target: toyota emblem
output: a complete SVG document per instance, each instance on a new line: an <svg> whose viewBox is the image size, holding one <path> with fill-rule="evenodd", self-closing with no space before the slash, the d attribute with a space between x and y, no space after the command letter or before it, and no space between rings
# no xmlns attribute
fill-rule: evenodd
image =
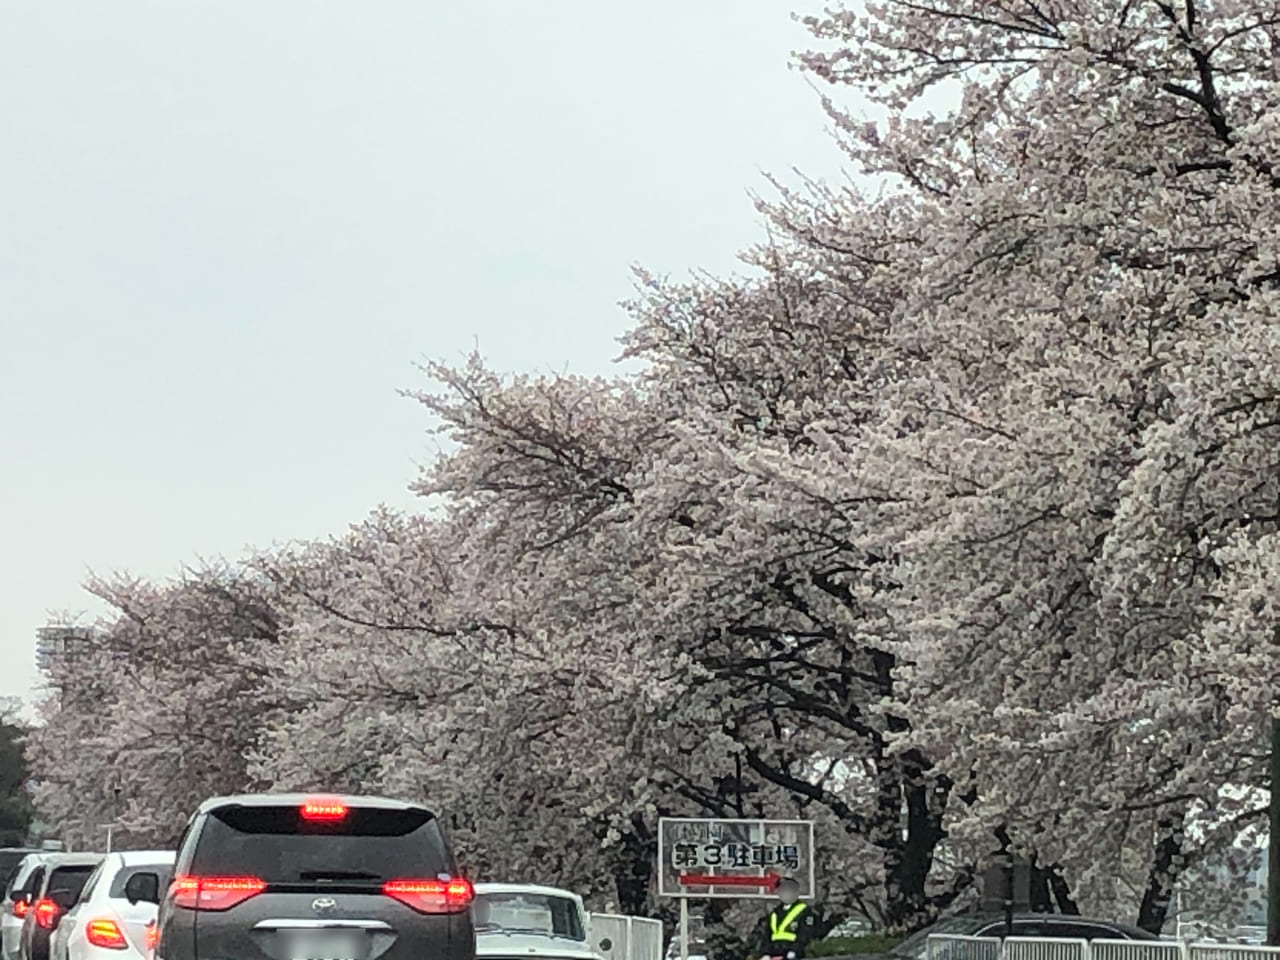
<svg viewBox="0 0 1280 960"><path fill-rule="evenodd" d="M337 906L337 901L330 897L319 897L312 901L311 906L314 912L318 914L327 914L333 912Z"/></svg>

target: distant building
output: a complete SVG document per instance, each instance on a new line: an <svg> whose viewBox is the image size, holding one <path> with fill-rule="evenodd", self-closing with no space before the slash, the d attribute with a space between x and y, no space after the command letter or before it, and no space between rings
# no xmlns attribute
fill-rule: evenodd
<svg viewBox="0 0 1280 960"><path fill-rule="evenodd" d="M37 629L35 661L40 672L48 673L58 665L70 662L85 652L92 641L93 635L89 628L83 627L50 625Z"/></svg>

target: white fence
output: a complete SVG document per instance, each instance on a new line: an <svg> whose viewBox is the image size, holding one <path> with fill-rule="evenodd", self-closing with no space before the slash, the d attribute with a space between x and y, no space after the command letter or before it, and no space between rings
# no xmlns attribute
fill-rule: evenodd
<svg viewBox="0 0 1280 960"><path fill-rule="evenodd" d="M926 960L999 960L1003 941L999 938L993 938L959 935L933 934L927 938Z"/></svg>
<svg viewBox="0 0 1280 960"><path fill-rule="evenodd" d="M1228 944L1209 941L1190 941L1087 940L1023 937L999 938L936 934L928 937L926 960L1280 960L1280 947Z"/></svg>
<svg viewBox="0 0 1280 960"><path fill-rule="evenodd" d="M1276 960L1280 955L1280 947L1248 944L1242 945L1202 941L1189 943L1188 960Z"/></svg>
<svg viewBox="0 0 1280 960"><path fill-rule="evenodd" d="M664 939L662 922L656 919L600 913L590 913L589 918L591 947L607 960L663 960ZM605 950L599 945L604 937L611 941L610 948ZM1233 958L1233 960L1248 960L1248 958Z"/></svg>

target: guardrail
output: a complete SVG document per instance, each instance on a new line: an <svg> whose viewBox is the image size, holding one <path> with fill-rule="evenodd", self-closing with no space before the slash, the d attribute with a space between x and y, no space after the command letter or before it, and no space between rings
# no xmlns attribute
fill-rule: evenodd
<svg viewBox="0 0 1280 960"><path fill-rule="evenodd" d="M926 947L926 960L999 960L1003 941L999 938L984 937L949 934L933 934L928 937Z"/></svg>
<svg viewBox="0 0 1280 960"><path fill-rule="evenodd" d="M1180 941L1095 940L1089 943L1087 956L1089 960L1187 960L1186 942Z"/></svg>
<svg viewBox="0 0 1280 960"><path fill-rule="evenodd" d="M978 937L949 934L933 934L927 939L926 960L1280 960L1280 947L1232 944L1204 941L1079 940L1036 937Z"/></svg>
<svg viewBox="0 0 1280 960"><path fill-rule="evenodd" d="M1271 947L1263 945L1243 944L1227 944L1208 941L1193 941L1188 944L1188 960L1275 960L1280 954L1280 947Z"/></svg>

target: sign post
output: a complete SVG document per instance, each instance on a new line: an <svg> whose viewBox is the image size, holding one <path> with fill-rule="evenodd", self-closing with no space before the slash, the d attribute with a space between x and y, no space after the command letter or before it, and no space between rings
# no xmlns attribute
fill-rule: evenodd
<svg viewBox="0 0 1280 960"><path fill-rule="evenodd" d="M797 881L802 901L815 898L815 867L813 821L801 820L765 820L660 818L658 842L658 896L680 900L680 930L681 960L689 959L689 900L733 898L772 899L779 883L786 877Z"/></svg>

